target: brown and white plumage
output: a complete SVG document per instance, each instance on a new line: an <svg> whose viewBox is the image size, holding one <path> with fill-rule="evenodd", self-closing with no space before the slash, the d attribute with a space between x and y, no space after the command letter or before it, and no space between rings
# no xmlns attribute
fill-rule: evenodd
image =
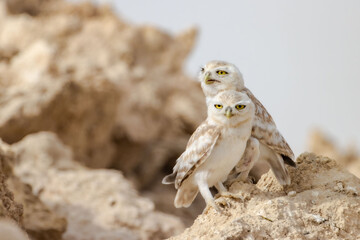
<svg viewBox="0 0 360 240"><path fill-rule="evenodd" d="M241 74L237 67L233 64L221 61L211 61L204 66L201 71L199 76L204 93L208 102L217 94L222 91L233 90L244 93L250 98L255 105L255 117L252 128L252 137L258 140L260 153L258 163L255 163L254 169L258 169L253 175L261 176L264 172L259 166L264 164L269 166L273 171L279 182L284 185L286 184L290 184L290 178L284 165L284 163L295 167L294 156L293 152L284 138L278 130L271 116L264 107L251 92L251 91L244 86L244 82ZM220 72L224 72L227 74L217 74Z"/></svg>
<svg viewBox="0 0 360 240"><path fill-rule="evenodd" d="M210 187L214 186L221 192L224 188L222 184L226 179L229 173L239 161L245 149L246 144L250 136L255 112L255 108L253 104L246 94L241 93L234 91L226 91L216 96L208 102L208 117L197 129L190 138L185 151L178 159L172 173L163 179L163 184L169 184L174 183L175 187L178 191L174 203L176 207L189 207L199 191L200 191L207 204L215 207L213 198L209 189Z"/></svg>

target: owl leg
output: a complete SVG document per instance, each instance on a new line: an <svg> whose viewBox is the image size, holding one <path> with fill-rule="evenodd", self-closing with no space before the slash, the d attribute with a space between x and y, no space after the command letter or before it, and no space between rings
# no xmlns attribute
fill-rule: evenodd
<svg viewBox="0 0 360 240"><path fill-rule="evenodd" d="M216 205L213 197L210 191L207 181L207 173L202 172L195 174L195 180L198 186L199 190L207 205L203 212L204 213L205 213L210 209L208 208L213 207L217 212L221 212L220 208Z"/></svg>
<svg viewBox="0 0 360 240"><path fill-rule="evenodd" d="M222 182L219 182L214 185L216 189L217 189L220 194L227 192L227 190L225 186L224 186Z"/></svg>

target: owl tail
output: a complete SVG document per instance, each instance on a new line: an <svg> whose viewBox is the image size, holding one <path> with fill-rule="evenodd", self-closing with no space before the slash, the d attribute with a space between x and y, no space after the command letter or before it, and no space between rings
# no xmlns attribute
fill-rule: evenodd
<svg viewBox="0 0 360 240"><path fill-rule="evenodd" d="M176 177L177 173L175 172L171 174L164 177L162 181L162 184L174 184L175 182Z"/></svg>
<svg viewBox="0 0 360 240"><path fill-rule="evenodd" d="M285 166L283 158L280 155L276 154L276 158L271 158L267 159L269 160L270 167L278 181L281 185L288 185L291 183L291 179L287 170Z"/></svg>
<svg viewBox="0 0 360 240"><path fill-rule="evenodd" d="M197 186L185 186L183 185L178 189L174 202L175 207L178 208L185 207L185 208L189 207L196 197L198 193L199 190L198 190Z"/></svg>
<svg viewBox="0 0 360 240"><path fill-rule="evenodd" d="M266 146L262 144L260 144L260 150L265 160L269 165L271 169L278 181L281 185L288 185L291 183L291 179L289 174L285 166L285 164L283 158L277 153L270 149Z"/></svg>

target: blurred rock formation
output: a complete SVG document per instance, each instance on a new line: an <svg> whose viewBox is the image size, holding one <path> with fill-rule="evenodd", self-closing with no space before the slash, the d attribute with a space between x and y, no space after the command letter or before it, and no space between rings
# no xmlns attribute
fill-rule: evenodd
<svg viewBox="0 0 360 240"><path fill-rule="evenodd" d="M96 7L89 3L73 4L63 1L29 1L8 1L8 10L2 1L0 5L0 137L8 143L17 142L28 134L41 131L51 131L57 134L65 144L70 146L74 152L75 159L91 167L111 167L119 169L139 187L149 186L162 169L166 168L169 161L173 162L183 149L189 136L205 115L204 99L198 83L183 73L183 62L193 47L196 35L196 29L190 29L174 37L149 26L134 26L119 19L108 7Z"/></svg>
<svg viewBox="0 0 360 240"><path fill-rule="evenodd" d="M177 157L181 154L190 135L205 116L205 106L203 94L198 83L184 74L183 69L184 60L193 48L197 33L196 29L190 29L176 36L172 36L151 26L136 26L123 21L108 7L83 3L75 4L60 0L8 0L0 2L0 139L12 145L19 155L14 168L23 181L32 185L23 184L16 176L8 185L15 194L15 200L24 205L24 227L34 239L45 239L37 233L53 229L52 239L58 239L65 230L66 222L54 212L68 220L68 227L64 235L65 239L79 239L81 235L100 232L109 240L118 233L138 239L160 239L183 229L183 222L189 224L201 210L202 204L189 209L175 210L172 206L172 201L175 191L168 188L159 188L161 178L170 172ZM135 188L144 191L155 203L157 208L174 213L182 217L182 223L178 218L155 211L153 202L137 195ZM47 131L56 134L38 139L31 134ZM82 164L94 168L112 168L121 170L125 177L118 171L86 169ZM105 185L106 181L114 181L101 191L88 189ZM106 209L108 198L121 198ZM40 217L41 221L28 221L27 216ZM111 191L125 191L123 195L110 195ZM123 206L117 211L118 203L129 204L129 209ZM20 212L12 217L21 220ZM66 179L67 184L61 181L60 177ZM99 234L92 239L101 239ZM23 158L23 151L27 157Z"/></svg>
<svg viewBox="0 0 360 240"><path fill-rule="evenodd" d="M335 141L328 136L323 132L319 130L314 130L309 134L308 145L308 150L317 154L329 157L336 160L340 165L348 169L348 171L360 178L360 155L354 146L350 145L345 149L341 149L337 146Z"/></svg>
<svg viewBox="0 0 360 240"><path fill-rule="evenodd" d="M63 235L64 240L95 240L105 239L109 240L126 239L162 239L181 232L184 227L180 219L154 210L154 203L148 199L139 196L133 185L117 170L89 169L74 161L72 157L72 151L59 140L54 133L46 132L35 133L31 134L11 147L18 157L13 171L24 181L32 185L34 193L52 210L66 219L68 223L66 231Z"/></svg>
<svg viewBox="0 0 360 240"><path fill-rule="evenodd" d="M14 220L17 224L22 225L23 209L22 205L14 200L14 194L10 191L8 186L6 182L8 178L13 175L12 170L11 163L12 157L12 153L7 145L0 141L0 202L0 217L8 218Z"/></svg>
<svg viewBox="0 0 360 240"><path fill-rule="evenodd" d="M28 236L27 235L17 224L12 221L11 221L8 219L0 219L0 232L1 236L0 239L3 240L29 240Z"/></svg>
<svg viewBox="0 0 360 240"><path fill-rule="evenodd" d="M18 177L13 174L13 166L15 162L15 157L13 152L9 146L0 140L0 174L1 178L0 191L0 199L2 203L0 207L0 216L13 219L18 225L23 227L30 237L37 240L48 239L60 240L63 233L66 227L66 220L60 217L48 208L38 197L33 194L31 186L20 181Z"/></svg>

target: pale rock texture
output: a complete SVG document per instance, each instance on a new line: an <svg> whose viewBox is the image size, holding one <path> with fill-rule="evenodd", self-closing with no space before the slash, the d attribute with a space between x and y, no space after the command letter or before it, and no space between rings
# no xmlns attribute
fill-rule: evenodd
<svg viewBox="0 0 360 240"><path fill-rule="evenodd" d="M44 38L36 39L36 36L43 36L42 24L36 22L28 16L19 17L10 17L0 23L6 26L0 28L0 46L11 49L15 48L16 55L7 63L2 63L0 80L5 87L0 96L0 135L4 141L11 143L18 141L27 134L43 130L47 130L57 132L61 138L76 150L77 158L83 162L85 158L95 162L110 161L114 150L110 142L110 138L112 127L115 122L115 115L117 100L116 89L113 83L100 78L94 84L88 84L93 80L89 77L80 80L55 69L58 62L59 46L53 42ZM26 35L30 34L35 38L21 44L15 39L11 39L12 33L7 32L17 30L25 35L23 41L27 39ZM102 155L109 152L110 156Z"/></svg>
<svg viewBox="0 0 360 240"><path fill-rule="evenodd" d="M91 170L72 160L72 150L63 144L53 133L45 132L27 135L23 140L11 146L18 157L14 168L15 174L25 182L33 185L33 190L47 206L61 216L65 217L68 222L67 230L63 235L63 240L76 240L85 239L89 240L142 239L162 239L181 232L184 227L182 223L178 218L156 211L153 202L138 195L132 184L117 170Z"/></svg>
<svg viewBox="0 0 360 240"><path fill-rule="evenodd" d="M13 219L17 224L21 225L22 223L23 209L22 205L15 201L13 193L10 190L6 182L8 178L12 176L12 171L11 162L13 158L13 154L10 149L8 145L4 143L0 139L0 217Z"/></svg>
<svg viewBox="0 0 360 240"><path fill-rule="evenodd" d="M182 152L191 134L205 117L205 101L198 82L183 73L183 63L194 46L198 30L191 28L175 36L151 26L138 26L130 24L121 19L107 7L95 6L90 3L75 4L59 0L8 0L0 2L0 137L9 144L17 142L29 134L41 131L52 131L73 151L75 160L90 167L119 169L141 191L153 192L154 188L159 189L162 177L171 172L176 159ZM171 195L164 189L154 194L149 194L160 209L175 213L184 217L189 224L199 212L199 208L175 210L172 206L172 201L166 201L163 205L163 194L172 199L176 191L171 191Z"/></svg>
<svg viewBox="0 0 360 240"><path fill-rule="evenodd" d="M0 216L14 219L18 225L23 227L32 239L37 240L45 240L49 239L60 240L62 234L65 230L66 226L66 220L58 216L42 203L38 197L33 194L30 185L22 183L13 173L12 165L17 161L10 146L4 143L0 139L0 158L1 162L0 173L1 181L0 188L0 198L2 202L0 206Z"/></svg>
<svg viewBox="0 0 360 240"><path fill-rule="evenodd" d="M181 153L190 135L205 116L204 98L198 83L184 74L182 69L184 61L193 47L197 33L196 29L190 29L176 36L172 36L151 26L134 26L120 19L107 7L98 7L87 3L75 4L57 0L48 1L32 0L21 1L13 0L8 1L9 10L6 9L4 2L0 2L0 138L9 143L15 143L28 134L40 131L51 131L56 133L64 143L73 149L75 159L91 167L111 167L119 169L139 187L147 188L164 168L168 174L169 167Z"/></svg>
<svg viewBox="0 0 360 240"><path fill-rule="evenodd" d="M324 157L320 157L313 154L303 153L297 160L298 167L296 169L288 168L292 178L292 184L283 189L271 172L264 175L256 185L235 182L231 187L230 192L241 195L244 200L225 197L221 197L216 201L225 205L223 209L224 213L220 214L211 208L208 212L199 216L191 227L187 229L180 235L170 238L183 240L210 239L223 240L238 239L347 239L360 239L360 180L346 171L338 167L334 160Z"/></svg>
<svg viewBox="0 0 360 240"><path fill-rule="evenodd" d="M4 218L0 218L0 239L3 240L29 240L29 239L26 233L15 223L14 222Z"/></svg>
<svg viewBox="0 0 360 240"><path fill-rule="evenodd" d="M350 145L345 149L341 149L337 146L336 141L323 132L319 130L314 130L309 134L308 143L308 150L317 154L321 155L326 156L335 160L342 166L348 169L348 171L360 178L360 153L356 149L354 145Z"/></svg>
<svg viewBox="0 0 360 240"><path fill-rule="evenodd" d="M20 181L18 177L12 176L7 182L11 190L14 194L15 200L22 204L24 210L23 219L23 226L25 230L32 239L37 240L46 240L50 239L55 240L62 240L62 235L65 231L67 224L66 219L61 217L53 211L48 208L37 196L33 194L31 186Z"/></svg>

